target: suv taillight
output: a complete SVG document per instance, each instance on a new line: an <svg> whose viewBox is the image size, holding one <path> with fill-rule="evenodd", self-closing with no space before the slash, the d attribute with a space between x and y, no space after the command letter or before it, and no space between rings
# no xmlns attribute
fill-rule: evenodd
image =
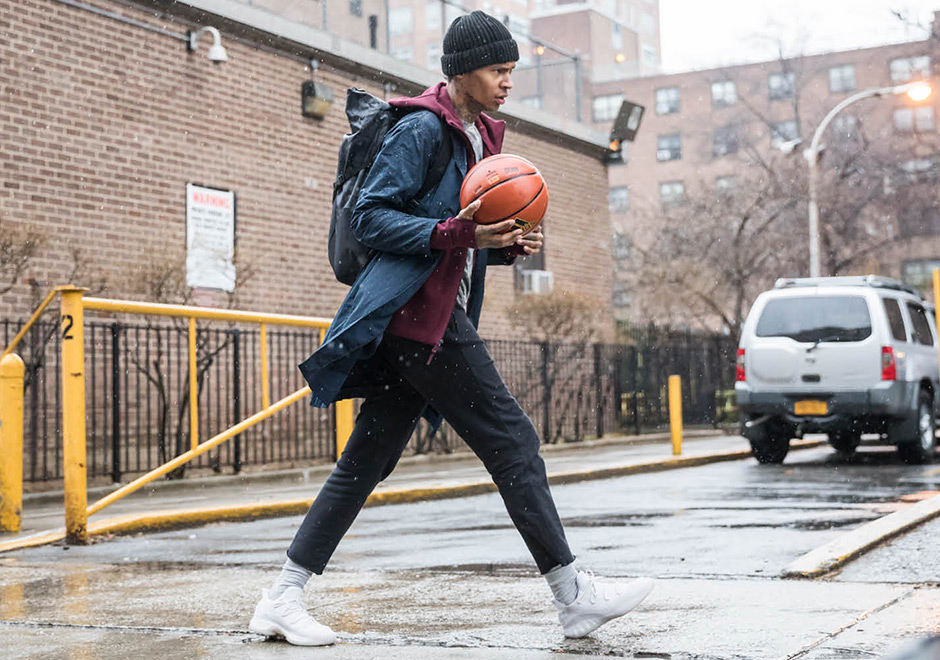
<svg viewBox="0 0 940 660"><path fill-rule="evenodd" d="M742 382L746 380L745 365L745 349L740 348L737 349L736 366L736 381Z"/></svg>
<svg viewBox="0 0 940 660"><path fill-rule="evenodd" d="M897 379L897 364L895 355L892 347L888 346L883 346L882 349L881 364L882 380L893 381Z"/></svg>

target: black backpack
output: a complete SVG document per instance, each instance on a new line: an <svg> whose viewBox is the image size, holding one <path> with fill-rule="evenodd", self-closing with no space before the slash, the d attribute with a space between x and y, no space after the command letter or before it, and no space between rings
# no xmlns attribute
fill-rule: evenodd
<svg viewBox="0 0 940 660"><path fill-rule="evenodd" d="M351 88L347 90L346 111L351 131L343 137L339 152L337 175L334 183L328 244L329 260L337 280L350 286L373 257L374 251L360 243L353 234L351 220L363 183L382 145L387 132L409 109L398 109L362 90ZM414 198L419 199L438 186L452 157L452 144L443 119L441 118L443 136L442 145L430 166L423 185Z"/></svg>

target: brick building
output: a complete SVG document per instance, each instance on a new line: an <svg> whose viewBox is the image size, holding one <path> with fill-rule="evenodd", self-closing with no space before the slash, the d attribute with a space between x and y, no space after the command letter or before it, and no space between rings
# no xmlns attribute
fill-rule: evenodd
<svg viewBox="0 0 940 660"><path fill-rule="evenodd" d="M37 294L65 281L73 269L71 249L81 247L80 271L104 276L107 296L145 298L137 284L148 263L179 263L186 246L187 183L236 192L237 272L254 274L236 286L239 308L321 316L332 315L347 289L333 279L325 254L329 209L338 145L348 127L342 110L344 90L352 85L379 94L415 94L441 77L370 47L345 40L331 26L327 33L296 16L272 14L261 5L290 5L269 0L248 4L234 0L194 0L168 4L155 0L0 0L0 221L5 228L34 227L46 236L44 248L0 302L3 318L27 315ZM551 193L543 268L553 273L555 291L577 290L607 302L611 275L604 134L510 103L503 114L509 126L503 151L524 154L541 167ZM486 337L517 336L506 310L520 294L523 280L510 269L492 268L481 330ZM336 100L322 121L301 116L301 86L312 77L332 89ZM229 61L217 65L205 57L211 38L203 36L195 52L186 51L185 32L208 25L219 28ZM225 302L221 293L205 290L197 299L206 305ZM381 2L361 2L363 27ZM600 325L609 328L609 307L600 317ZM319 61L319 70L311 73L310 59Z"/></svg>
<svg viewBox="0 0 940 660"><path fill-rule="evenodd" d="M625 98L647 108L637 140L625 146L623 162L610 167L610 206L622 270L629 269L631 247L654 239L655 230L638 222L638 218L654 216L696 191L710 190L719 195L746 180L748 175L774 159L786 158L779 147L791 148L791 167L807 168L801 155L825 115L841 101L862 90L893 86L917 79L932 81L934 95L920 104L901 94L855 102L836 116L822 140L833 151L864 141L866 148L880 150L894 163L896 176L885 177L884 186L896 186L913 177L921 181L938 180L938 143L935 118L940 103L935 73L936 43L929 40L643 78L593 86L595 107L616 107ZM915 218L906 217L902 208L887 210L898 241L855 262L839 274L873 272L898 277L918 286L924 286L930 269L940 265L940 225L936 202ZM634 320L646 315L646 310L629 308L634 293L617 281L614 294L616 315ZM793 239L806 244L806 192L798 200L799 217L793 228ZM807 275L806 266L801 271L779 275ZM824 208L819 222L827 222Z"/></svg>

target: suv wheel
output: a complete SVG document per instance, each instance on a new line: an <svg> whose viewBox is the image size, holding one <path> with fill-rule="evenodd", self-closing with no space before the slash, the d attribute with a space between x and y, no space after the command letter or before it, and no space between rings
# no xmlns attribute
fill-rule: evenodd
<svg viewBox="0 0 940 660"><path fill-rule="evenodd" d="M774 420L768 420L748 430L747 437L750 443L753 455L760 464L781 464L789 451L790 436L789 429L786 425Z"/></svg>
<svg viewBox="0 0 940 660"><path fill-rule="evenodd" d="M927 462L933 455L936 448L936 428L931 395L923 389L920 394L917 412L917 437L898 443L897 448L899 454L904 463L915 464L921 464Z"/></svg>
<svg viewBox="0 0 940 660"><path fill-rule="evenodd" d="M828 440L831 446L839 453L848 456L854 453L860 442L861 432L853 427L844 429L834 430L828 434Z"/></svg>

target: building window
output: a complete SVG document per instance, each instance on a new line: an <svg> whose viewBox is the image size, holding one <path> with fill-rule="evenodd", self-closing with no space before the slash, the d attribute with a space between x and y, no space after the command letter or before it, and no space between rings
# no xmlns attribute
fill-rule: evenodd
<svg viewBox="0 0 940 660"><path fill-rule="evenodd" d="M711 84L711 93L713 106L718 107L730 106L737 102L736 85L734 81L719 81Z"/></svg>
<svg viewBox="0 0 940 660"><path fill-rule="evenodd" d="M859 120L856 116L850 115L838 115L832 120L831 127L832 135L842 141L854 138L858 135Z"/></svg>
<svg viewBox="0 0 940 660"><path fill-rule="evenodd" d="M936 158L921 158L905 161L900 163L898 181L899 185L906 185L922 183L937 183L940 179L938 175L938 166Z"/></svg>
<svg viewBox="0 0 940 660"><path fill-rule="evenodd" d="M769 96L771 100L785 99L794 97L795 93L795 79L793 71L792 72L778 73L771 74L768 78Z"/></svg>
<svg viewBox="0 0 940 660"><path fill-rule="evenodd" d="M388 28L391 35L397 35L410 34L413 30L413 16L411 7L401 7L393 9L388 12Z"/></svg>
<svg viewBox="0 0 940 660"><path fill-rule="evenodd" d="M349 13L357 17L362 17L363 14L362 9L362 0L349 0Z"/></svg>
<svg viewBox="0 0 940 660"><path fill-rule="evenodd" d="M935 236L940 235L940 209L919 204L912 205L902 205L897 208L897 214L898 232L901 237L906 238L921 236Z"/></svg>
<svg viewBox="0 0 940 660"><path fill-rule="evenodd" d="M622 282L615 282L613 286L613 294L612 303L615 308L630 308L632 301L632 297L630 294L626 284Z"/></svg>
<svg viewBox="0 0 940 660"><path fill-rule="evenodd" d="M679 133L674 134L660 135L657 140L657 160L661 162L681 159L681 137Z"/></svg>
<svg viewBox="0 0 940 660"><path fill-rule="evenodd" d="M829 82L829 89L831 93L841 93L851 91L856 88L855 65L842 65L836 67L830 68L828 72Z"/></svg>
<svg viewBox="0 0 940 660"><path fill-rule="evenodd" d="M684 183L681 181L669 181L659 183L659 195L661 204L666 205L672 205L681 203L684 199Z"/></svg>
<svg viewBox="0 0 940 660"><path fill-rule="evenodd" d="M622 213L629 210L629 188L626 186L616 186L609 189L609 211L616 213Z"/></svg>
<svg viewBox="0 0 940 660"><path fill-rule="evenodd" d="M649 66L656 66L658 63L658 52L655 47L647 45L642 45L642 55L643 63Z"/></svg>
<svg viewBox="0 0 940 660"><path fill-rule="evenodd" d="M713 133L713 157L719 157L736 153L738 150L738 136L736 126L725 126L716 128Z"/></svg>
<svg viewBox="0 0 940 660"><path fill-rule="evenodd" d="M427 44L426 51L426 68L433 70L441 70L441 65L442 47L440 43L434 43Z"/></svg>
<svg viewBox="0 0 940 660"><path fill-rule="evenodd" d="M389 54L395 59L402 61L410 62L413 61L413 48L409 47L392 48Z"/></svg>
<svg viewBox="0 0 940 660"><path fill-rule="evenodd" d="M902 83L910 81L929 78L931 65L929 56L924 55L916 57L894 59L889 62L891 79L893 83Z"/></svg>
<svg viewBox="0 0 940 660"><path fill-rule="evenodd" d="M926 259L907 260L902 262L901 271L902 281L907 284L919 289L925 289L932 283L932 272L936 269L940 269L940 258Z"/></svg>
<svg viewBox="0 0 940 660"><path fill-rule="evenodd" d="M537 96L531 96L523 97L521 100L522 103L534 108L541 109L542 107L542 101L540 97L536 95Z"/></svg>
<svg viewBox="0 0 940 660"><path fill-rule="evenodd" d="M789 120L787 121L771 123L771 141L774 146L799 138L800 134L799 128L795 120Z"/></svg>
<svg viewBox="0 0 940 660"><path fill-rule="evenodd" d="M899 108L894 111L894 126L896 132L905 133L913 132L917 133L932 132L934 129L934 115L933 108L929 106L924 107L910 108Z"/></svg>
<svg viewBox="0 0 940 660"><path fill-rule="evenodd" d="M622 33L620 24L616 22L611 22L611 43L613 50L618 51L622 49L623 45Z"/></svg>
<svg viewBox="0 0 940 660"><path fill-rule="evenodd" d="M715 179L715 191L720 196L726 196L732 193L739 186L739 181L737 177L732 175L720 176Z"/></svg>
<svg viewBox="0 0 940 660"><path fill-rule="evenodd" d="M680 96L678 87L669 87L665 88L660 88L655 91L655 101L657 114L661 115L678 113L680 108Z"/></svg>
<svg viewBox="0 0 940 660"><path fill-rule="evenodd" d="M611 95L595 96L592 100L592 118L594 122L612 121L616 118L624 98L622 94L613 94Z"/></svg>
<svg viewBox="0 0 940 660"><path fill-rule="evenodd" d="M441 3L437 0L432 0L427 2L425 8L425 27L429 30L439 30L442 24L441 17Z"/></svg>
<svg viewBox="0 0 940 660"><path fill-rule="evenodd" d="M617 260L625 260L630 258L632 245L630 238L627 234L618 231L613 234L612 247L612 255Z"/></svg>

